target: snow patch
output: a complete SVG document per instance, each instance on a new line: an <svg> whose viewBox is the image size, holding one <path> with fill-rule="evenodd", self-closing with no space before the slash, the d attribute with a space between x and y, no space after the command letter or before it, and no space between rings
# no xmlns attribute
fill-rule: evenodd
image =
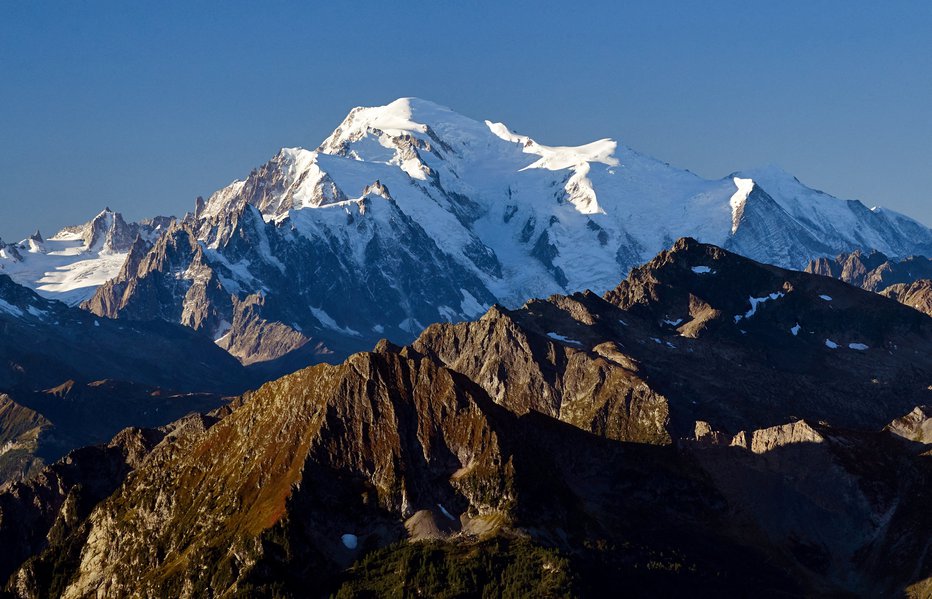
<svg viewBox="0 0 932 599"><path fill-rule="evenodd" d="M860 351L865 351L870 348L865 344L861 343L852 343L848 344L849 349Z"/></svg>
<svg viewBox="0 0 932 599"><path fill-rule="evenodd" d="M581 342L564 336L554 332L548 332L547 336L557 341L570 344L574 344L580 346L583 344Z"/></svg>
<svg viewBox="0 0 932 599"><path fill-rule="evenodd" d="M309 309L314 316L321 324L327 328L351 336L361 337L362 335L357 331L348 327L342 327L325 311L319 308L309 307Z"/></svg>
<svg viewBox="0 0 932 599"><path fill-rule="evenodd" d="M683 321L682 317L678 319L674 320L665 319L664 318L663 323L674 327L679 326Z"/></svg>
<svg viewBox="0 0 932 599"><path fill-rule="evenodd" d="M833 298L831 296L822 294L824 295L822 295L819 296L822 300L831 302Z"/></svg>
<svg viewBox="0 0 932 599"><path fill-rule="evenodd" d="M28 306L26 309L29 314L35 317L40 318L44 318L48 316L48 312L42 310L33 306Z"/></svg>
<svg viewBox="0 0 932 599"><path fill-rule="evenodd" d="M445 517L446 517L452 521L456 521L456 518L446 510L442 504L438 503L437 505L439 509Z"/></svg>
<svg viewBox="0 0 932 599"><path fill-rule="evenodd" d="M461 303L461 309L464 314L471 317L479 315L485 311L486 307L481 304L470 292L464 289L460 289L463 299Z"/></svg>
<svg viewBox="0 0 932 599"><path fill-rule="evenodd" d="M784 292L775 292L763 297L756 298L752 296L749 296L748 300L750 304L750 309L743 315L737 315L734 317L735 323L739 322L742 318L748 319L755 315L759 305L771 300L775 300L785 296Z"/></svg>
<svg viewBox="0 0 932 599"><path fill-rule="evenodd" d="M400 329L412 334L417 334L425 328L419 321L411 317L409 317L400 322L398 326Z"/></svg>
<svg viewBox="0 0 932 599"><path fill-rule="evenodd" d="M4 300L0 299L0 311L6 312L15 316L23 316L23 313L21 309L9 303Z"/></svg>
<svg viewBox="0 0 932 599"><path fill-rule="evenodd" d="M797 336L801 328L801 327L798 322L790 329L790 331L793 336Z"/></svg>
<svg viewBox="0 0 932 599"><path fill-rule="evenodd" d="M706 266L696 266L691 269L694 273L698 274L702 274L715 273L710 267Z"/></svg>
<svg viewBox="0 0 932 599"><path fill-rule="evenodd" d="M825 346L831 349L836 349L838 348L838 344L833 341L829 339L825 339Z"/></svg>

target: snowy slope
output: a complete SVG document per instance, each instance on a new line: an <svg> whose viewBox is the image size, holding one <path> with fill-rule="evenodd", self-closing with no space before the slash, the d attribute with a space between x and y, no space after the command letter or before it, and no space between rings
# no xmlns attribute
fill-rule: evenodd
<svg viewBox="0 0 932 599"><path fill-rule="evenodd" d="M151 243L168 224L170 219L159 218L143 223L126 223L121 216L108 208L83 225L65 228L47 240L38 233L16 244L0 244L0 274L6 274L19 284L27 286L46 298L59 300L73 306L91 297L99 286L116 276L124 262L131 243L137 235Z"/></svg>
<svg viewBox="0 0 932 599"><path fill-rule="evenodd" d="M377 180L388 188L400 209L418 223L440 248L482 278L495 297L510 305L527 298L587 287L602 291L614 285L630 268L685 235L740 251L758 260L800 268L811 258L855 247L871 247L895 256L913 253L932 247L932 233L917 223L882 211L871 211L859 202L846 202L808 188L786 173L771 167L710 182L605 139L579 147L548 147L510 131L501 123L480 123L423 100L401 99L386 106L355 109L317 151L286 149L247 181L235 183L211 197L203 214L216 215L251 203L269 220L281 224L288 218L301 223L306 233L317 236L347 199L359 199L363 189ZM490 268L472 259L478 252L499 266Z"/></svg>
<svg viewBox="0 0 932 599"><path fill-rule="evenodd" d="M305 344L328 351L334 344L362 348L381 335L403 339L431 321L473 318L494 302L516 307L529 298L586 289L602 292L615 286L630 269L685 235L719 245L761 261L800 269L814 257L862 248L899 256L932 251L932 230L902 215L838 199L805 186L773 166L711 181L644 155L607 138L578 147L547 147L498 123L476 121L425 100L402 98L386 106L355 109L316 150L288 147L240 181L218 191L176 226L175 238L189 241L153 250L95 296L90 308L105 316L162 317L169 313L220 338L240 357L259 351L272 355ZM269 322L280 323L288 330L270 338Z"/></svg>

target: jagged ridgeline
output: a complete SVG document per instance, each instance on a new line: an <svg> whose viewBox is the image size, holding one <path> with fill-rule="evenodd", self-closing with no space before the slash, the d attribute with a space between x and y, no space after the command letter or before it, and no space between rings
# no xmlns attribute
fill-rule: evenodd
<svg viewBox="0 0 932 599"><path fill-rule="evenodd" d="M352 596L597 596L621 592L637 596L760 594L764 596L863 595L926 595L932 587L930 431L932 319L910 307L830 278L764 265L715 247L681 239L604 295L584 293L532 301L514 311L496 305L475 322L432 324L405 348L384 342L337 365L318 364L264 385L220 410L153 430L127 429L105 447L78 451L0 496L1 574L13 596L115 597Z"/></svg>
<svg viewBox="0 0 932 599"><path fill-rule="evenodd" d="M902 260L892 260L882 253L876 251L868 253L856 251L851 253L838 255L834 260L823 258L810 262L806 267L806 271L843 280L848 283L889 297L932 316L932 260L923 256L910 256Z"/></svg>
<svg viewBox="0 0 932 599"><path fill-rule="evenodd" d="M285 148L264 165L197 204L193 213L180 220L132 224L106 210L92 222L44 240L28 239L0 250L0 266L17 281L51 297L57 295L108 319L164 319L202 332L245 364L266 363L267 373L281 374L321 360L337 363L354 351L369 349L382 337L409 343L428 323L474 319L495 303L515 309L531 298L590 289L600 294L612 289L630 270L685 234L779 267L803 268L809 260L861 248L900 258L932 251L932 230L904 216L814 191L774 166L709 181L641 154L608 138L578 147L547 147L498 123L476 121L425 100L405 98L380 107L354 109L317 149Z"/></svg>

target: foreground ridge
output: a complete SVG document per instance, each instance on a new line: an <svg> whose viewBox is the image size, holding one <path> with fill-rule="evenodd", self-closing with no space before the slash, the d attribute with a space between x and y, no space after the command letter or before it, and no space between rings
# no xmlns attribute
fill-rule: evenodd
<svg viewBox="0 0 932 599"><path fill-rule="evenodd" d="M764 594L923 594L931 584L928 445L932 319L896 302L825 277L764 265L713 246L682 238L604 296L584 293L531 301L515 311L495 306L476 322L431 325L408 347L383 343L338 365L319 364L266 384L206 418L192 417L159 432L125 431L112 443L107 474L93 474L98 453L76 453L0 496L0 538L16 538L16 523L27 517L44 523L47 539L19 550L20 563L5 563L8 591L16 595L111 596L306 595L309 583L325 594L381 593L407 583L433 594L449 585L464 592L595 595L623 581L653 594L701 588L720 594L753 587ZM78 480L100 480L97 490L49 482L68 464L82 465Z"/></svg>

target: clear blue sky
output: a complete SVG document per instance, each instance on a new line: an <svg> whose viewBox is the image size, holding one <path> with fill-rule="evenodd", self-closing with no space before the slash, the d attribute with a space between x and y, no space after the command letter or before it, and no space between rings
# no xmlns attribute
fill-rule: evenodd
<svg viewBox="0 0 932 599"><path fill-rule="evenodd" d="M711 178L773 161L811 185L837 195L895 208L932 225L932 3L838 1L593 2L588 3L432 1L426 2L49 2L12 0L0 3L0 236L11 241L39 227L47 234L65 224L84 221L108 204L131 218L189 210L196 195L206 195L268 160L281 146L315 147L355 105L374 105L411 95L434 100L472 117L494 119L548 144L575 144L609 136L639 150Z"/></svg>

